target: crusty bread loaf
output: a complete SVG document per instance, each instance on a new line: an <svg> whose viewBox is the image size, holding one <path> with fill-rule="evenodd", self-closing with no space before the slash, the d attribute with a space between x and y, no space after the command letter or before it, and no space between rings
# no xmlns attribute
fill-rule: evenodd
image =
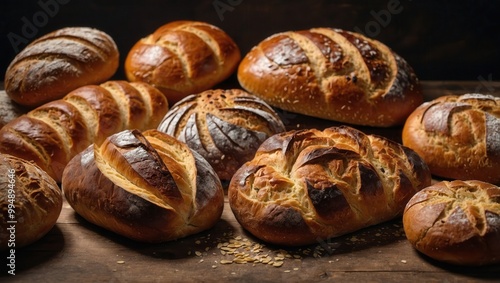
<svg viewBox="0 0 500 283"><path fill-rule="evenodd" d="M61 191L56 182L45 172L36 165L25 160L6 154L0 153L0 212L0 250L13 249L17 249L35 242L41 238L53 228L61 212L63 200Z"/></svg>
<svg viewBox="0 0 500 283"><path fill-rule="evenodd" d="M27 113L30 109L13 102L8 96L5 91L1 90L0 91L0 128L1 128L9 122L17 118L23 114Z"/></svg>
<svg viewBox="0 0 500 283"><path fill-rule="evenodd" d="M41 105L47 102L59 99L71 91L82 86L101 83L111 78L115 73L119 65L119 54L117 46L111 37L102 31L86 27L68 27L54 31L35 40L23 49L12 61L5 74L5 90L12 100L22 105L33 108Z"/></svg>
<svg viewBox="0 0 500 283"><path fill-rule="evenodd" d="M71 160L63 174L62 187L67 200L77 213L92 223L124 236L138 241L155 243L173 240L209 229L220 219L224 205L224 192L221 183L216 174L206 160L183 143L168 135L155 130L149 130L142 133L136 130L126 130L113 135L100 145L91 146Z"/></svg>
<svg viewBox="0 0 500 283"><path fill-rule="evenodd" d="M159 125L158 129L177 138L202 155L212 166L222 180L230 180L232 176L241 165L252 158L260 144L271 135L285 131L285 127L278 114L264 101L242 90L236 89L225 90L217 89L194 94L187 97L173 106Z"/></svg>
<svg viewBox="0 0 500 283"><path fill-rule="evenodd" d="M432 258L441 261L461 265L482 265L500 263L500 188L492 184L475 180L467 181L455 180L453 181L443 181L423 189L413 196L406 206L403 217L403 224L406 235L411 244L419 251Z"/></svg>
<svg viewBox="0 0 500 283"><path fill-rule="evenodd" d="M252 160L246 163L236 172L229 185L228 192L229 203L236 218L243 227L257 237L271 243L283 245L305 245L352 232L365 227L387 221L401 215L408 200L419 190L431 184L431 177L428 167L414 151L380 136L365 134L353 128L343 126L328 128L322 131L314 129L296 130L274 135L263 143Z"/></svg>
<svg viewBox="0 0 500 283"><path fill-rule="evenodd" d="M500 97L480 94L466 94L461 96L453 95L440 97L432 101L424 103L409 116L403 128L402 139L403 144L415 150L425 161L434 175L449 179L470 180L474 179L496 184L500 184Z"/></svg>
<svg viewBox="0 0 500 283"><path fill-rule="evenodd" d="M359 34L338 29L324 28L315 28L308 30L283 32L272 35L258 44L244 57L239 66L237 75L241 86L248 91L262 98L271 105L285 110L310 116L352 124L384 127L402 124L410 113L424 101L416 75L407 62L382 43Z"/></svg>
<svg viewBox="0 0 500 283"><path fill-rule="evenodd" d="M109 81L99 85L90 85L79 88L69 93L62 99L50 102L38 107L23 115L11 121L0 130L0 152L9 153L27 160L33 160L59 183L64 168L71 158L93 143L100 143L111 134L127 129L138 129L143 130L156 128L159 123L168 110L168 102L160 91L145 83L130 83L123 81Z"/></svg>
<svg viewBox="0 0 500 283"><path fill-rule="evenodd" d="M230 36L217 27L207 23L194 21L174 21L160 27L150 35L139 40L130 50L125 62L125 72L129 81L144 81L151 84L164 92L171 103L175 103L187 95L210 89L230 76L236 69L241 57L240 50Z"/></svg>

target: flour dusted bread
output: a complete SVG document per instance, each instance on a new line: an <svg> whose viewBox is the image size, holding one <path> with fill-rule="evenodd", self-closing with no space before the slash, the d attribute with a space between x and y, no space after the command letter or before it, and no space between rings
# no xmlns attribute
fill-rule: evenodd
<svg viewBox="0 0 500 283"><path fill-rule="evenodd" d="M470 180L474 179L496 184L500 184L500 97L475 93L477 94L452 95L440 97L432 101L422 104L410 115L404 126L402 136L403 144L415 150L426 162L434 175L449 179Z"/></svg>
<svg viewBox="0 0 500 283"><path fill-rule="evenodd" d="M97 29L86 27L68 27L54 31L35 40L23 49L13 60L6 70L5 79L5 89L10 98L17 103L32 108L36 107L48 102L62 98L69 92L79 87L91 84L99 84L111 78L115 73L119 64L119 51L111 36Z"/></svg>
<svg viewBox="0 0 500 283"><path fill-rule="evenodd" d="M0 130L0 152L9 153L24 159L33 161L58 182L60 182L64 168L71 158L93 143L100 143L111 134L127 129L138 129L143 130L155 128L168 110L169 105L167 100L161 92L148 84L140 82L130 83L123 81L108 81L100 85L90 85L81 87L71 92L61 99L42 105L11 121Z"/></svg>
<svg viewBox="0 0 500 283"><path fill-rule="evenodd" d="M61 211L63 202L62 193L58 185L49 175L36 165L27 161L11 155L0 153L0 250L13 249L17 249L33 243L39 240L51 230L56 223Z"/></svg>
<svg viewBox="0 0 500 283"><path fill-rule="evenodd" d="M138 241L155 243L178 239L210 228L219 220L223 210L224 194L220 180L205 159L174 138L156 130L149 130L142 133L136 130L126 130L113 135L100 145L92 145L71 160L64 172L62 186L66 199L76 212L90 222L121 235Z"/></svg>
<svg viewBox="0 0 500 283"><path fill-rule="evenodd" d="M384 138L373 135L368 135L349 127L332 127L322 131L314 129L291 131L274 135L263 143L252 160L244 164L235 174L230 183L228 190L228 200L236 218L243 227L257 237L271 243L283 245L301 245L317 243L319 239L326 239L352 232L365 227L387 221L401 215L408 200L418 191L431 184L431 176L428 168L418 155L410 149Z"/></svg>
<svg viewBox="0 0 500 283"><path fill-rule="evenodd" d="M187 97L173 106L159 125L158 129L177 138L202 155L213 167L221 179L229 180L237 169L244 163L253 157L257 149L264 140L276 133L285 132L285 127L277 113L264 101L242 90L237 89L217 90L208 90L198 94L194 94Z"/></svg>
<svg viewBox="0 0 500 283"><path fill-rule="evenodd" d="M423 102L417 77L407 62L382 43L359 34L338 29L326 28L315 28L307 30L282 32L268 37L255 46L241 61L237 74L241 86L248 91L262 98L271 105L285 110L310 116L352 124L384 127L402 124L410 113Z"/></svg>
<svg viewBox="0 0 500 283"><path fill-rule="evenodd" d="M130 50L125 62L125 72L129 81L143 81L151 84L164 92L171 103L175 103L187 95L200 92L211 88L229 77L236 69L241 57L239 48L229 35L219 28L207 23L195 21L174 21L161 26L151 34L139 40Z"/></svg>
<svg viewBox="0 0 500 283"><path fill-rule="evenodd" d="M500 263L500 188L492 184L475 180L462 181L455 180L453 181L443 181L423 189L413 196L406 206L403 217L404 230L409 241L417 250L434 259L452 264L473 266Z"/></svg>

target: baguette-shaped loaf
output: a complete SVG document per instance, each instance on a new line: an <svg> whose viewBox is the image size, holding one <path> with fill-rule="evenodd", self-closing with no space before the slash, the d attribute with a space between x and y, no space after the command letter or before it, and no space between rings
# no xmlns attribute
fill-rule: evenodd
<svg viewBox="0 0 500 283"><path fill-rule="evenodd" d="M425 161L428 165L432 174L443 178L464 180L478 180L496 184L500 184L500 97L475 93L477 94L452 95L440 97L432 101L427 102L418 107L408 118L403 128L402 137L403 144L415 150Z"/></svg>
<svg viewBox="0 0 500 283"><path fill-rule="evenodd" d="M169 101L172 105L189 94L197 93L211 88L224 80L234 73L241 58L240 50L231 37L219 28L208 23L193 21L176 21L164 25L160 27L150 35L139 40L130 50L125 62L125 72L129 81L144 81L156 87L166 94Z"/></svg>
<svg viewBox="0 0 500 283"><path fill-rule="evenodd" d="M181 142L170 136L155 130L149 130L142 133L136 130L126 130L111 136L100 145L90 146L70 161L63 175L62 186L66 199L76 212L90 222L121 235L138 241L155 243L178 239L210 228L220 219L224 205L224 193L222 185L215 172L205 159Z"/></svg>
<svg viewBox="0 0 500 283"><path fill-rule="evenodd" d="M380 42L356 33L330 28L315 28L309 30L282 32L268 37L252 49L241 61L238 71L238 80L244 89L260 97L273 106L296 113L352 124L384 127L402 124L410 113L424 101L416 75L406 61Z"/></svg>
<svg viewBox="0 0 500 283"><path fill-rule="evenodd" d="M133 83L122 81L109 81L99 85L90 85L78 88L59 100L53 101L38 107L11 121L0 130L0 152L11 154L27 160L32 160L37 164L58 182L60 182L63 170L70 159L93 143L100 143L111 134L127 129L135 129L144 130L156 128L159 123L168 110L169 106L166 98L160 91L149 85L141 82Z"/></svg>
<svg viewBox="0 0 500 283"><path fill-rule="evenodd" d="M242 164L252 159L257 149L265 139L277 133L284 132L285 127L278 114L264 101L242 90L236 89L225 90L217 89L215 90L208 90L198 94L194 94L187 97L173 106L159 125L158 129L177 138L202 155L213 167L221 179L230 180L233 175Z"/></svg>
<svg viewBox="0 0 500 283"><path fill-rule="evenodd" d="M319 239L325 240L389 220L401 215L408 200L419 190L431 184L431 177L428 167L414 151L380 136L368 135L349 127L332 127L321 131L314 129L290 131L272 136L263 143L252 160L246 163L236 172L229 185L228 192L229 203L237 219L245 229L264 241L282 245L301 245L317 243Z"/></svg>
<svg viewBox="0 0 500 283"><path fill-rule="evenodd" d="M412 197L406 206L403 217L403 225L406 236L411 244L420 252L436 260L459 265L474 265L472 266L500 263L500 188L492 184L475 180L455 180L439 182L420 191Z"/></svg>
<svg viewBox="0 0 500 283"><path fill-rule="evenodd" d="M37 39L24 48L13 60L6 71L5 80L5 89L10 98L17 103L32 108L39 106L47 102L59 99L71 91L82 86L101 83L111 78L115 73L119 65L119 54L117 46L110 36L102 31L86 27L69 27L54 31Z"/></svg>
<svg viewBox="0 0 500 283"><path fill-rule="evenodd" d="M7 154L0 154L0 250L13 249L17 249L35 242L41 238L53 228L61 212L63 200L61 190L55 181L45 172L36 165L23 159Z"/></svg>

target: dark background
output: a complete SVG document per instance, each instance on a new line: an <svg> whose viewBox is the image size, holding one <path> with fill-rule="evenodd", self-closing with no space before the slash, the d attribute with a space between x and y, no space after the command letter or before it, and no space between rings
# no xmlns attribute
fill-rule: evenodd
<svg viewBox="0 0 500 283"><path fill-rule="evenodd" d="M422 1L412 0L337 1L315 0L304 1L292 0L285 1L243 0L172 1L147 0L143 1L111 0L106 1L88 0L36 0L32 1L0 0L0 77L3 81L5 70L12 59L30 41L56 29L69 26L87 26L97 28L111 35L117 44L121 55L121 66L114 79L124 78L122 65L128 52L134 43L167 22L184 19L204 21L224 29L239 46L243 55L252 47L269 35L282 31L295 30L323 26L334 27L354 31L361 31L366 35L381 41L405 58L412 65L421 80L500 80L500 16L499 1Z"/></svg>

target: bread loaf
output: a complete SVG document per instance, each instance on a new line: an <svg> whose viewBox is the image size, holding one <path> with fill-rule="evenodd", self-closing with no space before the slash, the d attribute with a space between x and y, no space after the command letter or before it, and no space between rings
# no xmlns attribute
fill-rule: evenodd
<svg viewBox="0 0 500 283"><path fill-rule="evenodd" d="M61 212L63 199L61 191L56 182L45 172L36 165L25 160L6 154L0 154L0 246L0 250L4 250L17 249L28 245L35 242L41 238L53 228Z"/></svg>
<svg viewBox="0 0 500 283"><path fill-rule="evenodd" d="M125 72L129 81L143 81L151 84L166 94L169 101L173 104L189 94L197 93L211 88L224 80L234 73L241 58L240 50L230 36L217 27L204 22L190 21L174 21L160 27L153 33L139 40L130 50L125 62Z"/></svg>
<svg viewBox="0 0 500 283"><path fill-rule="evenodd" d="M402 124L410 113L424 101L416 75L407 62L382 43L359 34L338 29L326 28L314 28L309 30L283 32L275 34L265 39L252 49L242 60L239 66L237 75L241 86L248 91L260 97L271 105L288 111L330 120L353 124L384 127Z"/></svg>
<svg viewBox="0 0 500 283"><path fill-rule="evenodd" d="M349 127L330 127L322 131L314 129L296 130L274 135L264 142L256 153L255 158L245 164L236 172L229 185L228 192L229 203L236 218L243 227L258 238L274 244L285 245L305 245L345 234L401 216L406 203L417 191L431 184L431 176L428 168L418 155L410 149L380 136L368 135Z"/></svg>
<svg viewBox="0 0 500 283"><path fill-rule="evenodd" d="M436 260L459 265L482 265L500 263L500 188L492 184L475 180L467 181L456 180L452 181L442 181L426 188L415 194L406 206L403 217L403 223L406 236L412 245L420 252Z"/></svg>
<svg viewBox="0 0 500 283"><path fill-rule="evenodd" d="M102 31L86 27L69 27L54 31L35 40L25 47L13 60L6 70L5 79L5 89L10 98L17 103L32 108L39 106L50 101L56 100L61 98L71 91L82 86L101 83L111 78L115 73L119 64L119 54L116 44L110 36Z"/></svg>
<svg viewBox="0 0 500 283"><path fill-rule="evenodd" d="M62 186L67 201L77 213L92 223L124 236L138 241L156 243L180 238L209 229L220 219L224 204L224 192L221 184L215 173L205 159L174 138L156 130L149 130L142 133L136 130L126 130L113 135L100 145L90 146L71 161L63 173Z"/></svg>
<svg viewBox="0 0 500 283"><path fill-rule="evenodd" d="M16 103L13 103L11 99L8 96L5 91L1 90L0 91L0 128L1 128L9 122L22 115L29 111L29 108L23 107Z"/></svg>
<svg viewBox="0 0 500 283"><path fill-rule="evenodd" d="M470 180L474 179L496 184L500 184L500 97L494 97L490 95L476 94L466 94L461 96L453 95L440 97L432 101L424 103L411 114L403 127L402 140L403 144L415 150L425 161L434 175L449 179Z"/></svg>
<svg viewBox="0 0 500 283"><path fill-rule="evenodd" d="M127 129L138 129L143 130L156 128L168 109L168 102L160 91L145 83L130 83L123 81L109 81L99 85L90 85L79 88L69 93L62 99L50 102L38 107L23 115L11 121L0 130L0 152L9 153L27 160L33 160L59 183L64 168L70 159L93 143L100 143L111 134Z"/></svg>
<svg viewBox="0 0 500 283"><path fill-rule="evenodd" d="M260 144L271 135L285 131L285 127L277 113L266 103L260 99L242 90L236 89L225 90L217 89L215 90L208 90L198 94L194 94L187 97L173 106L164 118L158 127L159 130L177 138L202 155L212 166L222 180L230 180L232 176L241 165L252 158Z"/></svg>

